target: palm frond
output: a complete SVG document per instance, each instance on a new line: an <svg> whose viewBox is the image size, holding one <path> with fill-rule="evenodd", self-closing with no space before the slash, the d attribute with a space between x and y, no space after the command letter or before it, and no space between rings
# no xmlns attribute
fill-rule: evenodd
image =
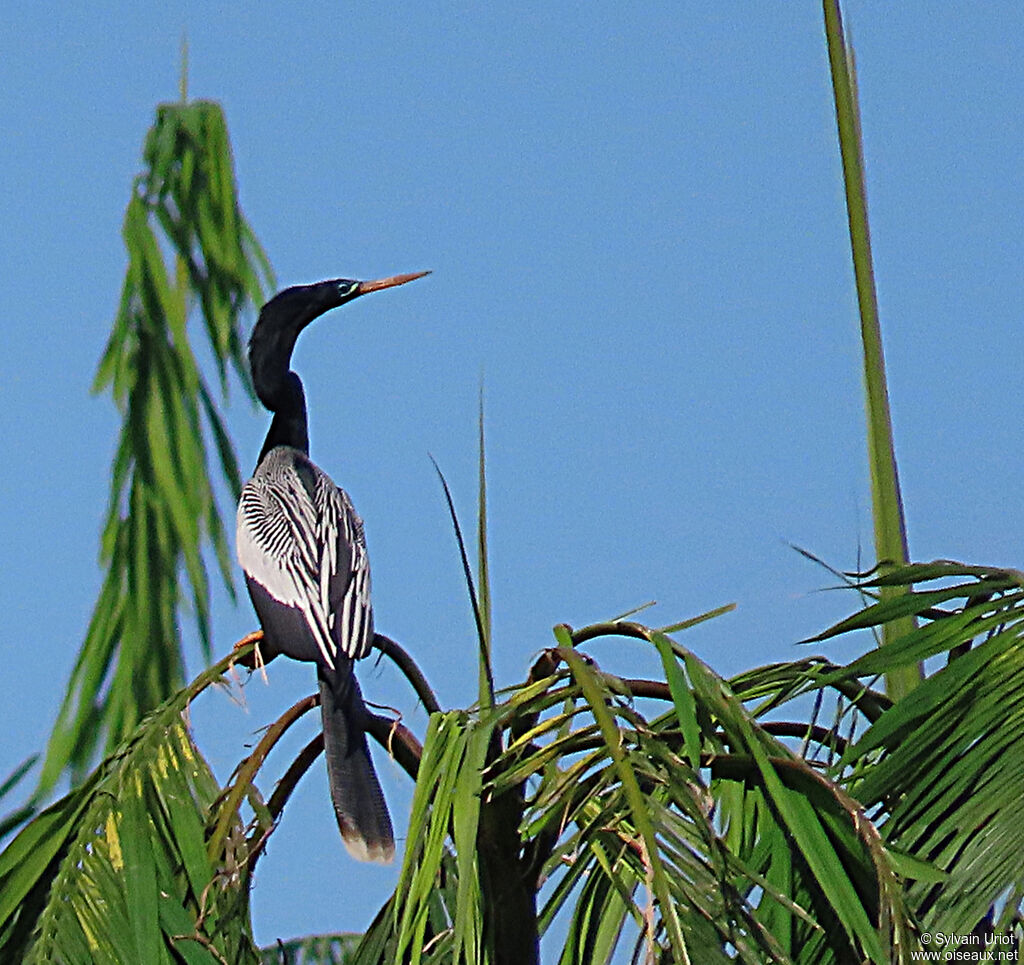
<svg viewBox="0 0 1024 965"><path fill-rule="evenodd" d="M256 951L249 938L247 852L241 816L237 809L224 835L210 838L210 821L221 790L189 734L183 716L190 701L218 679L240 653L234 653L211 668L144 719L129 738L78 788L34 818L0 855L0 960L30 963L178 963L256 962Z"/></svg>
<svg viewBox="0 0 1024 965"><path fill-rule="evenodd" d="M547 652L524 685L502 692L492 707L433 715L426 739L411 818L405 866L388 915L365 938L361 962L373 961L368 949L387 949L386 961L510 962L493 944L493 918L508 909L491 907L485 863L494 814L519 814L514 850L505 852L504 876L527 884L544 900L536 918L541 933L558 920L569 921L561 963L609 961L630 934L643 954L664 962L771 962L891 961L891 948L910 949L912 924L895 858L859 803L759 723L723 681L675 640L636 624L602 625L601 633L621 632L647 641L661 653L669 680L659 687L605 673L575 648L597 630L556 627L559 647ZM669 711L646 715L634 690L669 704ZM489 756L497 732L503 752Z"/></svg>
<svg viewBox="0 0 1024 965"><path fill-rule="evenodd" d="M885 839L899 850L929 862L943 874L938 882L922 880L912 886L910 894L925 929L967 935L999 904L1007 923L1019 912L1024 877L1019 857L1024 839L1024 810L1019 779L1024 770L1024 575L1017 571L937 561L893 570L870 581L871 585L938 583L936 587L872 605L827 631L827 635L871 626L890 618L890 611L913 600L921 626L884 649L870 652L832 675L852 679L943 654L948 659L912 693L876 720L845 753L840 764L849 771L849 789L870 809L877 811ZM1005 903L1008 895L1017 895L1011 907Z"/></svg>
<svg viewBox="0 0 1024 965"><path fill-rule="evenodd" d="M248 389L240 326L241 315L261 303L274 280L267 261L240 211L225 120L219 104L197 101L162 105L143 147L145 170L134 183L122 226L128 264L118 311L96 375L94 391L109 389L125 420L112 469L111 492L100 555L108 569L48 747L37 794L45 795L67 769L75 782L81 780L99 748L113 751L144 715L184 684L184 669L179 614L185 606L192 608L204 656L210 660L210 585L202 550L211 547L227 590L234 592L223 523L214 493L207 438L211 436L222 479L236 495L241 484L237 460L186 329L193 302L198 305L208 349L224 395L229 365Z"/></svg>

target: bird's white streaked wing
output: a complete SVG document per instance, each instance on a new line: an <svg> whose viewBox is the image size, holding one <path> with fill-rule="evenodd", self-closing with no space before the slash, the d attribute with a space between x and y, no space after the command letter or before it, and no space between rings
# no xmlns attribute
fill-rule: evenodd
<svg viewBox="0 0 1024 965"><path fill-rule="evenodd" d="M242 488L237 519L237 554L243 568L275 601L301 611L326 665L333 670L338 651L350 658L366 656L372 637L372 615L369 596L369 568L360 522L346 495L326 475L298 451L284 448L270 452L249 482Z"/></svg>
<svg viewBox="0 0 1024 965"><path fill-rule="evenodd" d="M354 660L369 654L372 637L372 611L370 599L370 573L362 524L346 493L321 472L318 476L315 493L316 517L321 527L319 544L322 548L321 567L321 594L327 605L333 637L340 651Z"/></svg>

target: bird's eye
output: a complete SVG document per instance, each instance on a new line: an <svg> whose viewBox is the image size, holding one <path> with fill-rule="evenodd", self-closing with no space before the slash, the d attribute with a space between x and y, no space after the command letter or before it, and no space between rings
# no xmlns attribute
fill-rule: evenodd
<svg viewBox="0 0 1024 965"><path fill-rule="evenodd" d="M355 294L359 284L358 281L344 281L338 283L338 293L342 298Z"/></svg>

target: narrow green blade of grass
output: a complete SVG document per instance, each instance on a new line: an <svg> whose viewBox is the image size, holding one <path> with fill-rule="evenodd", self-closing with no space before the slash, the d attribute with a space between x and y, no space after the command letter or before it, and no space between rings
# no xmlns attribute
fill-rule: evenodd
<svg viewBox="0 0 1024 965"><path fill-rule="evenodd" d="M465 543L449 486L437 463L430 457L441 482L457 542L473 610L477 629L479 650L481 694L479 704L485 709L494 705L494 685L488 640L488 631L485 624Z"/></svg>
<svg viewBox="0 0 1024 965"><path fill-rule="evenodd" d="M457 882L455 918L453 924L454 947L457 955L464 952L467 961L477 960L480 955L484 926L480 884L478 877L478 847L477 843L481 809L482 777L491 741L492 729L491 725L483 724L472 729L468 736L460 779L455 783L451 803L452 837L456 851Z"/></svg>
<svg viewBox="0 0 1024 965"><path fill-rule="evenodd" d="M655 632L650 636L660 655L684 741L684 751L695 771L700 769L702 744L695 699L672 647L672 643L664 633Z"/></svg>
<svg viewBox="0 0 1024 965"><path fill-rule="evenodd" d="M487 534L487 501L483 389L481 384L479 403L478 428L479 432L478 542L478 558L477 581L482 657L479 672L479 699L481 706L487 706L487 701L493 702L492 641L492 625Z"/></svg>
<svg viewBox="0 0 1024 965"><path fill-rule="evenodd" d="M861 131L853 53L845 38L839 0L823 0L824 16L844 177L844 182L863 343L869 454L876 553L880 564L901 565L908 562L906 531L894 447L870 241ZM911 692L923 678L922 666L908 666L895 669L886 676L886 692L895 699ZM912 617L902 617L882 627L882 644L888 643L912 630L916 624ZM903 593L900 588L882 590L883 597Z"/></svg>

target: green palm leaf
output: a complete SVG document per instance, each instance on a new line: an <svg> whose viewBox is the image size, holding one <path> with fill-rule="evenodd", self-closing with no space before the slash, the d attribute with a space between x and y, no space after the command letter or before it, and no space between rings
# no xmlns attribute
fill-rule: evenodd
<svg viewBox="0 0 1024 965"><path fill-rule="evenodd" d="M110 389L125 419L113 466L111 494L100 552L108 571L48 747L37 794L42 796L68 768L74 782L81 780L99 748L114 749L144 715L184 684L184 659L179 616L185 602L191 605L204 655L210 659L210 585L202 550L205 543L213 549L224 584L233 595L233 582L223 524L214 494L207 439L211 436L222 480L237 495L241 480L234 452L190 341L187 323L194 303L199 309L208 349L224 393L229 365L248 388L240 327L241 315L262 303L274 280L267 261L239 209L224 114L212 101L161 105L142 152L146 168L134 183L122 230L129 261L118 312L96 375L94 390Z"/></svg>
<svg viewBox="0 0 1024 965"><path fill-rule="evenodd" d="M211 668L142 721L130 737L77 789L32 820L0 855L0 960L13 962L117 965L126 962L206 964L257 962L248 924L247 846L238 809L225 835L209 839L214 816L222 812L219 786L189 735L183 716L190 701L216 680L237 657L234 653Z"/></svg>
<svg viewBox="0 0 1024 965"><path fill-rule="evenodd" d="M931 862L943 875L939 881L919 881L909 893L926 930L968 935L998 903L1005 926L1019 910L1024 886L1024 868L1020 861L1024 822L1020 780L1024 763L1024 573L943 562L901 568L882 577L888 582L921 585L933 580L946 585L872 606L836 626L830 633L877 624L908 599L915 599L922 626L882 651L874 651L832 675L859 676L944 653L948 659L908 697L899 702L866 729L841 762L852 771L850 788L864 804L883 815L882 832L895 848Z"/></svg>
<svg viewBox="0 0 1024 965"><path fill-rule="evenodd" d="M560 646L541 659L527 683L498 695L492 708L433 715L424 745L402 874L388 913L367 935L356 961L511 962L493 942L495 918L510 915L507 903L496 904L485 871L496 814L507 820L511 801L520 815L512 849L506 846L504 874L546 897L536 919L541 933L566 914L570 926L560 960L564 963L608 961L629 937L662 962L776 962L891 961L890 949L911 947L911 921L895 859L859 803L781 742L752 716L721 678L664 634L625 622L598 628L648 640L670 661L672 684L626 680L604 673L575 649L599 630L556 628ZM650 718L637 704L637 694L657 695L672 708ZM490 757L495 742L505 749Z"/></svg>
<svg viewBox="0 0 1024 965"><path fill-rule="evenodd" d="M880 566L905 564L909 559L903 506L898 476L870 238L864 158L854 56L844 31L839 0L822 0L847 205L849 231L860 317L864 367L868 449L876 552ZM900 666L887 675L886 687L894 699L912 691L921 677L920 667ZM888 643L912 628L912 620L899 614L881 628L883 643ZM885 597L901 591L891 585L881 591Z"/></svg>

